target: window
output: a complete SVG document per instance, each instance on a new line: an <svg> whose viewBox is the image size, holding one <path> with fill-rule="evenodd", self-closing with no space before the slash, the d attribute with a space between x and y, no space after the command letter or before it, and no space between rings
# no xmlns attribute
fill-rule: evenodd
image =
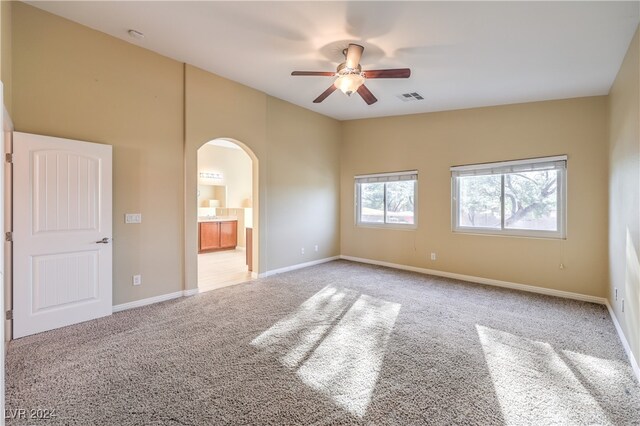
<svg viewBox="0 0 640 426"><path fill-rule="evenodd" d="M416 228L416 221L417 170L403 172L355 176L356 196L356 224L364 226L396 227Z"/></svg>
<svg viewBox="0 0 640 426"><path fill-rule="evenodd" d="M452 213L453 231L460 232L485 233L542 237L565 238L565 224L566 172L567 156L543 158L451 167L452 179Z"/></svg>

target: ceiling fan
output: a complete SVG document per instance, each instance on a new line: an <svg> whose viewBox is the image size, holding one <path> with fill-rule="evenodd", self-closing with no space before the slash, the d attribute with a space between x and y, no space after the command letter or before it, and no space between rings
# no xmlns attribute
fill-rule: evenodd
<svg viewBox="0 0 640 426"><path fill-rule="evenodd" d="M366 79L381 78L408 78L411 73L410 68L390 69L363 71L359 62L364 49L361 45L350 43L347 48L343 50L345 61L338 66L336 72L304 71L292 71L291 76L322 76L337 77L335 81L332 85L313 101L315 103L320 103L338 88L348 96L355 92L359 94L369 106L378 100L364 84Z"/></svg>

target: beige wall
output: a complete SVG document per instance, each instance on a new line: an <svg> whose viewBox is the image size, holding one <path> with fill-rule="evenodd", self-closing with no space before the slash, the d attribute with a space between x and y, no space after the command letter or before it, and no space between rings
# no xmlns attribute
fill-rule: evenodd
<svg viewBox="0 0 640 426"><path fill-rule="evenodd" d="M639 96L640 88L640 48L639 35L637 30L609 95L609 259L610 267L608 297L635 356L636 360L640 360L640 260L638 255L640 251L640 104ZM622 312L621 299L625 299L625 311ZM618 301L614 295L614 289L618 289Z"/></svg>
<svg viewBox="0 0 640 426"><path fill-rule="evenodd" d="M13 1L0 1L0 80L3 84L4 96L4 104L10 115L12 111L12 26L12 20L11 18Z"/></svg>
<svg viewBox="0 0 640 426"><path fill-rule="evenodd" d="M222 138L231 139L241 145L252 159L253 197L253 230L254 239L253 250L254 272L265 272L267 266L263 258L266 258L266 233L261 229L266 213L266 176L267 154L266 127L266 94L191 66L185 65L185 146L184 150L185 172L185 244L184 248L185 270L185 289L197 289L197 153L199 148L211 139Z"/></svg>
<svg viewBox="0 0 640 426"><path fill-rule="evenodd" d="M254 156L253 182L254 240L259 234L259 243L254 245L254 262L259 261L258 272L262 273L295 264L317 260L339 254L338 196L340 122L268 96L260 92L188 65L186 71L186 146L185 150L187 203L185 216L186 242L185 251L186 289L196 288L197 252L196 194L197 150L207 141L217 138L228 138L240 143ZM323 213L310 221L308 215L310 211ZM301 247L305 247L305 255L300 254ZM319 252L312 250L317 243Z"/></svg>
<svg viewBox="0 0 640 426"><path fill-rule="evenodd" d="M107 143L114 147L114 304L122 303L196 287L197 253L196 195L197 191L197 151L205 142L217 138L234 139L253 159L254 245L254 258L260 272L339 254L338 185L340 122L273 99L263 93L190 66L180 63L21 3L16 3L12 10L14 121L18 131ZM279 153L291 152L306 161L311 159L301 153L306 144L314 156L311 166L289 164ZM295 131L276 131L273 127L286 121L285 114L306 121L295 126ZM141 212L144 222L139 225L124 225L124 212ZM317 198L300 201L301 192L285 190L309 184L309 193L320 194ZM287 219L286 234L272 225L275 231L259 230L262 223L276 223ZM308 211L323 212L311 231ZM132 274L142 274L144 284L138 288L131 285ZM299 248L309 244L319 244L318 253L309 248L301 258ZM267 170L275 186L271 192L273 201L269 201Z"/></svg>
<svg viewBox="0 0 640 426"><path fill-rule="evenodd" d="M114 287L113 302L117 304L182 290L183 202L183 65L177 62L21 3L14 3L13 8L13 121L17 131L104 143L113 145L114 196L113 213ZM143 223L124 225L125 212L142 213ZM134 288L131 281L134 274L142 274L143 284Z"/></svg>
<svg viewBox="0 0 640 426"><path fill-rule="evenodd" d="M269 168L267 173L268 207L266 227L268 234L268 269L270 270L338 255L340 251L339 228L339 201L340 147L341 127L339 122L268 96L267 134L269 145ZM317 244L319 252L314 252ZM302 247L306 253L301 254Z"/></svg>
<svg viewBox="0 0 640 426"><path fill-rule="evenodd" d="M342 154L341 254L412 266L537 286L601 297L606 295L607 267L607 207L607 145L606 96L394 117L344 122ZM556 155L568 154L568 236L566 240L460 234L451 232L451 203L450 166ZM419 170L418 209L418 230L403 230L361 228L354 225L354 175L413 169ZM431 261L428 257L431 252L437 252L437 261ZM563 271L559 267L560 262L567 266Z"/></svg>
<svg viewBox="0 0 640 426"><path fill-rule="evenodd" d="M241 149L235 149L205 144L198 151L197 161L198 167L198 173L203 172L219 172L223 174L223 178L219 180L204 180L200 179L200 185L222 185L226 187L226 204L222 207L237 208L243 207L243 201L252 198L252 163L251 159L245 151ZM208 205L200 205L200 207L208 207Z"/></svg>

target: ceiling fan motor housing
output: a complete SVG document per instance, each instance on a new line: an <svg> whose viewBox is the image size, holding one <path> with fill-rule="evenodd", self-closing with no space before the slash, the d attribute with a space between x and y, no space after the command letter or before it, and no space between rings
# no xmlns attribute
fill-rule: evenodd
<svg viewBox="0 0 640 426"><path fill-rule="evenodd" d="M360 74L362 73L362 69L360 64L358 64L357 68L348 68L346 62L345 62L338 65L336 74L340 75L351 74Z"/></svg>

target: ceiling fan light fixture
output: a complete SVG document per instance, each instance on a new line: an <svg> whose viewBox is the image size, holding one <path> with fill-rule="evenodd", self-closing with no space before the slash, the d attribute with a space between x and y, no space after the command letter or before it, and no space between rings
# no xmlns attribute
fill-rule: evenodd
<svg viewBox="0 0 640 426"><path fill-rule="evenodd" d="M335 87L339 89L348 96L357 91L361 85L365 83L365 76L361 73L340 74L334 83Z"/></svg>

